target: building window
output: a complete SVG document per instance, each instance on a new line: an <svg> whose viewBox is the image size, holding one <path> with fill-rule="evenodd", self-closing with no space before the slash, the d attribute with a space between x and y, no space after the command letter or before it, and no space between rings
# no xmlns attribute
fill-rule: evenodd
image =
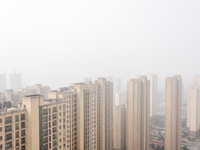
<svg viewBox="0 0 200 150"><path fill-rule="evenodd" d="M25 128L25 122L21 122L21 129L24 128Z"/></svg>
<svg viewBox="0 0 200 150"><path fill-rule="evenodd" d="M18 131L16 132L15 133L15 138L19 138L19 131Z"/></svg>
<svg viewBox="0 0 200 150"><path fill-rule="evenodd" d="M21 114L21 121L25 120L25 114Z"/></svg>
<svg viewBox="0 0 200 150"><path fill-rule="evenodd" d="M24 105L25 110L26 109L26 105Z"/></svg>
<svg viewBox="0 0 200 150"><path fill-rule="evenodd" d="M10 116L11 117L6 117L5 120L5 124L13 123L12 122L12 117Z"/></svg>
<svg viewBox="0 0 200 150"><path fill-rule="evenodd" d="M21 130L21 136L25 136L25 130Z"/></svg>
<svg viewBox="0 0 200 150"><path fill-rule="evenodd" d="M10 134L6 134L5 137L5 141L8 141L12 139L12 133L8 133Z"/></svg>
<svg viewBox="0 0 200 150"><path fill-rule="evenodd" d="M7 125L9 126L5 126L5 133L12 131L12 125Z"/></svg>
<svg viewBox="0 0 200 150"><path fill-rule="evenodd" d="M21 144L24 144L25 142L25 137L21 139Z"/></svg>
<svg viewBox="0 0 200 150"><path fill-rule="evenodd" d="M49 136L49 141L51 141L51 136Z"/></svg>
<svg viewBox="0 0 200 150"><path fill-rule="evenodd" d="M56 107L53 107L52 109L52 113L57 112L57 111Z"/></svg>
<svg viewBox="0 0 200 150"><path fill-rule="evenodd" d="M49 108L49 114L51 114L51 108Z"/></svg>
<svg viewBox="0 0 200 150"><path fill-rule="evenodd" d="M60 111L61 110L61 106L59 106Z"/></svg>
<svg viewBox="0 0 200 150"><path fill-rule="evenodd" d="M43 119L44 122L47 122L47 116L44 116Z"/></svg>
<svg viewBox="0 0 200 150"><path fill-rule="evenodd" d="M65 110L65 105L63 105L63 110Z"/></svg>
<svg viewBox="0 0 200 150"><path fill-rule="evenodd" d="M57 147L54 147L53 150L57 150ZM57 143L56 142L56 144L57 144Z"/></svg>
<svg viewBox="0 0 200 150"><path fill-rule="evenodd" d="M13 148L12 147L12 141L8 142L5 144L5 149Z"/></svg>
<svg viewBox="0 0 200 150"><path fill-rule="evenodd" d="M56 126L57 124L57 120L55 120L52 122L53 126Z"/></svg>
<svg viewBox="0 0 200 150"><path fill-rule="evenodd" d="M43 115L47 115L47 109L44 109L43 111Z"/></svg>
<svg viewBox="0 0 200 150"><path fill-rule="evenodd" d="M57 139L57 134L54 134L53 136L53 140L56 139Z"/></svg>
<svg viewBox="0 0 200 150"><path fill-rule="evenodd" d="M54 127L53 129L53 133L57 132L57 127Z"/></svg>
<svg viewBox="0 0 200 150"><path fill-rule="evenodd" d="M44 139L44 143L47 143L48 141L47 137L45 138Z"/></svg>
<svg viewBox="0 0 200 150"><path fill-rule="evenodd" d="M47 130L44 131L44 136L47 136L48 132L47 134Z"/></svg>
<svg viewBox="0 0 200 150"><path fill-rule="evenodd" d="M0 136L0 141L2 141L2 136Z"/></svg>
<svg viewBox="0 0 200 150"><path fill-rule="evenodd" d="M52 117L52 119L57 119L57 115L55 114L53 114Z"/></svg>
<svg viewBox="0 0 200 150"><path fill-rule="evenodd" d="M49 148L51 148L51 143L49 143Z"/></svg>
<svg viewBox="0 0 200 150"><path fill-rule="evenodd" d="M46 129L47 129L48 125L47 127L47 123L45 124L43 124L43 128Z"/></svg>
<svg viewBox="0 0 200 150"><path fill-rule="evenodd" d="M57 145L57 140L56 140L54 141L53 142L53 147Z"/></svg>
<svg viewBox="0 0 200 150"><path fill-rule="evenodd" d="M0 133L2 131L2 127L0 127Z"/></svg>
<svg viewBox="0 0 200 150"><path fill-rule="evenodd" d="M19 122L19 115L16 115L15 118L15 122Z"/></svg>
<svg viewBox="0 0 200 150"><path fill-rule="evenodd" d="M25 145L23 146L21 146L21 150L25 150Z"/></svg>
<svg viewBox="0 0 200 150"><path fill-rule="evenodd" d="M15 130L19 130L19 123L18 123L16 124L15 125Z"/></svg>
<svg viewBox="0 0 200 150"><path fill-rule="evenodd" d="M48 145L46 145L48 144L44 145L44 150L48 150Z"/></svg>
<svg viewBox="0 0 200 150"><path fill-rule="evenodd" d="M16 140L15 144L16 142L16 147L19 146L19 140Z"/></svg>
<svg viewBox="0 0 200 150"><path fill-rule="evenodd" d="M51 129L49 129L49 135L51 135Z"/></svg>
<svg viewBox="0 0 200 150"><path fill-rule="evenodd" d="M0 123L2 123L2 119L0 119Z"/></svg>

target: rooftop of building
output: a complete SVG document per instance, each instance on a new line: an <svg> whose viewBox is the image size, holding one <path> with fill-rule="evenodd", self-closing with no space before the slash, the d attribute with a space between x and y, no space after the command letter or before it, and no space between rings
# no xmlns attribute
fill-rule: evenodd
<svg viewBox="0 0 200 150"><path fill-rule="evenodd" d="M36 94L32 95L27 95L23 97L31 97L42 96L42 97L44 96L39 94Z"/></svg>
<svg viewBox="0 0 200 150"><path fill-rule="evenodd" d="M24 108L19 109L21 108L15 108L14 107L7 109L5 107L4 111L0 111L0 116L7 115L5 114L10 114L23 111L26 111L26 109Z"/></svg>

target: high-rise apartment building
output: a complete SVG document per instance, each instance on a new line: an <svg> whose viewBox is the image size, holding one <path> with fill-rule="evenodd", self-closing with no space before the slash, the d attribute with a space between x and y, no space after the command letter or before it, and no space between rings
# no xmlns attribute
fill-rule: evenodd
<svg viewBox="0 0 200 150"><path fill-rule="evenodd" d="M166 78L165 95L165 150L180 150L181 148L181 141L180 143L181 135L181 114L182 96L182 79L180 75L176 75L175 77L170 77Z"/></svg>
<svg viewBox="0 0 200 150"><path fill-rule="evenodd" d="M0 140L0 149L40 150L38 149L47 150L87 150L94 149L99 150L103 149L108 150L113 150L113 96L113 84L102 78L92 82L78 83L69 87L59 88L58 91L51 91L47 94L49 99L44 100L44 96L37 94L24 96L21 102L18 103L18 108L3 107L5 110L0 112Z"/></svg>
<svg viewBox="0 0 200 150"><path fill-rule="evenodd" d="M126 149L129 150L149 150L150 146L149 147L150 121L150 84L146 76L140 76L139 78L133 79L127 82L127 122L126 131L127 129L126 136Z"/></svg>
<svg viewBox="0 0 200 150"><path fill-rule="evenodd" d="M198 131L200 130L200 87L194 86L190 86L192 87L188 87L188 94L187 111L187 130L190 135L196 136Z"/></svg>
<svg viewBox="0 0 200 150"><path fill-rule="evenodd" d="M194 80L194 86L199 86L200 88L200 75L195 75Z"/></svg>
<svg viewBox="0 0 200 150"><path fill-rule="evenodd" d="M77 149L83 149L88 150L93 149L100 150L102 149L109 150L113 149L113 95L113 83L110 82L103 78L99 79L93 82L95 83L89 81L87 82L74 84L73 86L69 87L75 91L77 96L76 103L77 101L77 133L78 131L77 140ZM63 98L59 94L68 91L68 88L62 88L57 91L53 91L49 92L49 98Z"/></svg>
<svg viewBox="0 0 200 150"><path fill-rule="evenodd" d="M77 113L76 96L75 92L68 92L63 94L66 99L54 99L44 100L43 95L35 95L27 96L23 97L22 102L19 102L18 108L12 108L8 109L4 108L4 111L0 113L0 149L31 150L50 150L48 149L56 150L60 149L64 150L77 149Z"/></svg>
<svg viewBox="0 0 200 150"><path fill-rule="evenodd" d="M0 74L0 92L3 92L6 88L6 74Z"/></svg>
<svg viewBox="0 0 200 150"><path fill-rule="evenodd" d="M115 106L121 105L122 104L126 102L127 100L127 91L124 90L122 91L115 92Z"/></svg>
<svg viewBox="0 0 200 150"><path fill-rule="evenodd" d="M117 78L116 80L115 78L114 88L114 92L121 91L122 89L122 79L121 78Z"/></svg>
<svg viewBox="0 0 200 150"><path fill-rule="evenodd" d="M157 91L158 83L157 85L158 79L158 78L156 74L149 74L147 77L147 78L150 82L150 117L157 115Z"/></svg>
<svg viewBox="0 0 200 150"><path fill-rule="evenodd" d="M114 150L126 150L126 104L121 104L123 105L115 106L114 105L113 116L113 140Z"/></svg>
<svg viewBox="0 0 200 150"><path fill-rule="evenodd" d="M14 91L18 91L20 87L21 89L22 87L22 75L19 73L14 73L10 75L10 89L13 89Z"/></svg>

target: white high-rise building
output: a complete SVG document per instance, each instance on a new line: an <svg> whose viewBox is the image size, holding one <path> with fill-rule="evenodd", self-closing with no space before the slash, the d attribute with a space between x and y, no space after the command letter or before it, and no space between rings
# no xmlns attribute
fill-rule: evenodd
<svg viewBox="0 0 200 150"><path fill-rule="evenodd" d="M13 89L14 91L18 91L20 87L21 89L22 87L22 75L19 73L14 73L10 75L10 89Z"/></svg>
<svg viewBox="0 0 200 150"><path fill-rule="evenodd" d="M150 82L150 117L157 115L157 91L158 83L157 85L158 79L158 78L156 74L151 74L147 76L147 78Z"/></svg>

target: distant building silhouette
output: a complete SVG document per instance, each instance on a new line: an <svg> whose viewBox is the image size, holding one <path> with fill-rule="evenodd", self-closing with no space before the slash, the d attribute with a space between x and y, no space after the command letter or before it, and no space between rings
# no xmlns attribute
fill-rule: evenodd
<svg viewBox="0 0 200 150"><path fill-rule="evenodd" d="M0 74L0 92L3 92L6 88L6 74Z"/></svg>
<svg viewBox="0 0 200 150"><path fill-rule="evenodd" d="M18 91L20 87L21 89L22 87L22 77L21 73L14 73L10 75L10 89L13 89L14 91Z"/></svg>

